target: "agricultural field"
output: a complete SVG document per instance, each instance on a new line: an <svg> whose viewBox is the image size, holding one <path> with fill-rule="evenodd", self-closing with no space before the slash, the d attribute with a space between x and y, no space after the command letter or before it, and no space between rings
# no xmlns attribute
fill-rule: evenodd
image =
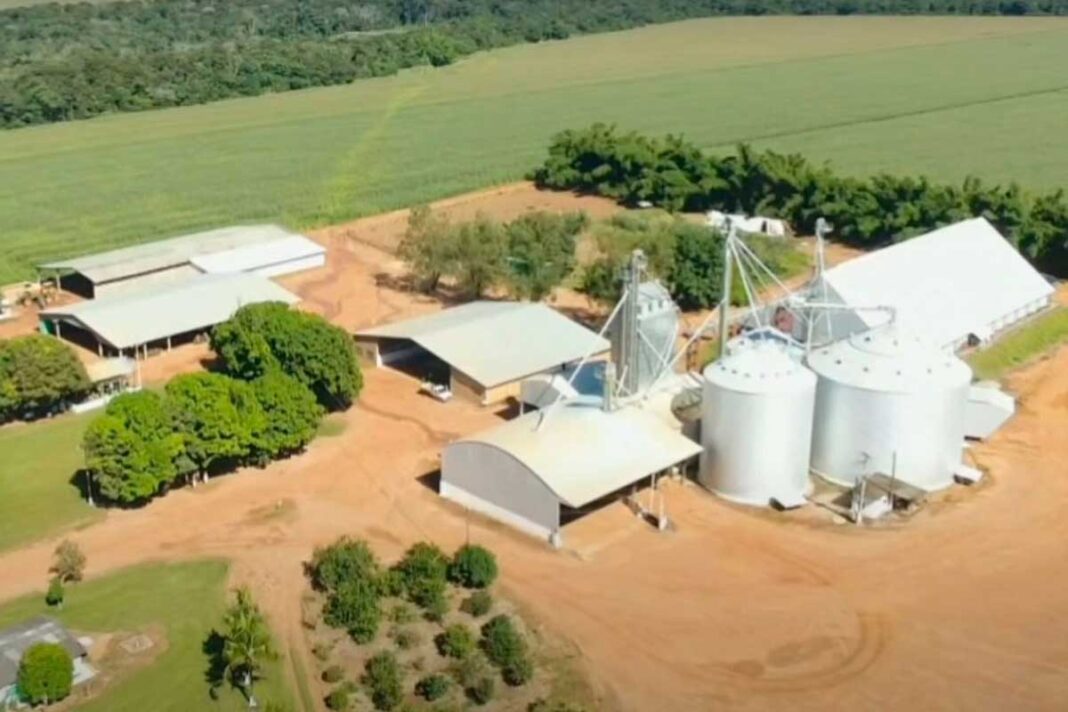
<svg viewBox="0 0 1068 712"><path fill-rule="evenodd" d="M162 639L153 642L166 648L150 664L116 672L117 679L101 690L92 700L78 706L79 711L140 712L147 709L176 712L195 710L224 712L248 709L244 696L226 686L220 690L217 700L210 697L206 674L208 659L202 648L213 628L219 627L227 601L227 564L218 560L188 563L145 564L69 587L63 610L47 609L40 593L0 605L0 628L43 613L56 617L79 634L99 635L121 632L162 630ZM291 696L282 679L282 662L269 663L256 691L262 705L266 701L291 705Z"/></svg>
<svg viewBox="0 0 1068 712"><path fill-rule="evenodd" d="M0 252L0 284L27 277L35 261L102 249L228 223L271 220L299 228L328 224L519 178L539 161L553 132L602 120L650 133L681 132L707 149L727 151L737 142L800 152L859 175L884 170L956 180L969 173L1044 190L1068 184L1068 144L1060 139L1068 106L1068 20L1061 18L855 18L747 18L700 20L488 52L443 69L423 69L352 85L0 132Z"/></svg>
<svg viewBox="0 0 1068 712"><path fill-rule="evenodd" d="M81 447L82 434L95 414L77 416L69 415L49 421L26 424L11 424L0 429L0 493L0 551L81 525L87 525L103 517L103 511L91 508L82 497L74 479L83 462Z"/></svg>

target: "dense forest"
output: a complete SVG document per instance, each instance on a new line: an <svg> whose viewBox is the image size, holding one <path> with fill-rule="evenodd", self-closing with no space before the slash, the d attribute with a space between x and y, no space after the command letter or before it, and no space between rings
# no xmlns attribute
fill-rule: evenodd
<svg viewBox="0 0 1068 712"><path fill-rule="evenodd" d="M107 3L48 4L0 11L0 127L8 128L91 117L103 113L205 103L223 98L346 83L361 77L390 75L404 68L422 65L441 66L483 49L697 17L774 14L975 14L1003 15L1068 14L1068 0L659 0L365 0L357 4L342 0L132 0Z"/></svg>
<svg viewBox="0 0 1068 712"><path fill-rule="evenodd" d="M817 218L824 217L834 225L835 238L863 246L875 246L927 232L935 228L975 216L987 217L1036 267L1061 277L1068 276L1068 206L1063 189L1035 195L1015 185L988 185L971 176L958 185L935 183L924 177L879 174L863 179L838 175L827 164L815 164L800 155L755 150L742 144L732 156L709 155L680 137L652 138L597 123L585 129L565 131L553 138L547 160L530 176L541 186L606 196L631 205L647 202L671 210L705 211L711 208L784 218L799 232L812 234Z"/></svg>

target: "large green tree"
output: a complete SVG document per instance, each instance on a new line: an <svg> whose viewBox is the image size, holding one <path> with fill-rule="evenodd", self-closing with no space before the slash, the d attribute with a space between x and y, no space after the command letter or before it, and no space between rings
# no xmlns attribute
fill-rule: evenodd
<svg viewBox="0 0 1068 712"><path fill-rule="evenodd" d="M505 273L507 253L507 242L503 227L486 215L479 214L475 219L457 226L452 239L455 265L453 270L457 285L464 294L473 298L481 297L500 280Z"/></svg>
<svg viewBox="0 0 1068 712"><path fill-rule="evenodd" d="M37 643L28 648L23 654L19 663L17 678L17 687L20 694L32 705L47 705L65 699L70 693L73 682L73 662L70 655L61 645L53 643Z"/></svg>
<svg viewBox="0 0 1068 712"><path fill-rule="evenodd" d="M426 204L413 208L410 212L406 231L398 247L398 255L407 262L419 288L426 292L432 292L437 289L442 277L450 273L454 267L455 257L453 238L453 229L448 220L443 214L433 212Z"/></svg>
<svg viewBox="0 0 1068 712"><path fill-rule="evenodd" d="M215 373L198 373L178 376L166 385L166 403L176 428L182 437L182 453L195 467L193 481L195 485L197 476L206 479L211 470L220 465L242 462L254 453L258 443L266 431L267 419L248 384Z"/></svg>
<svg viewBox="0 0 1068 712"><path fill-rule="evenodd" d="M235 591L235 601L227 610L224 617L224 624L222 656L230 675L245 691L250 709L257 706L253 691L253 686L265 663L277 658L277 653L264 615L256 604L247 588L240 588Z"/></svg>
<svg viewBox="0 0 1068 712"><path fill-rule="evenodd" d="M572 213L561 215L540 211L525 214L508 224L506 228L507 237L506 276L511 289L518 297L537 301L544 298L572 272L575 264L575 252L577 235L589 224L585 213Z"/></svg>
<svg viewBox="0 0 1068 712"><path fill-rule="evenodd" d="M175 431L172 417L159 394L149 391L121 394L108 404L105 414L90 424L83 439L86 467L102 494L110 500L127 504L143 501L155 495L178 476L178 458L183 450L182 435Z"/></svg>
<svg viewBox="0 0 1068 712"><path fill-rule="evenodd" d="M4 413L24 412L32 416L57 410L67 401L78 398L88 391L90 384L86 370L71 348L57 339L40 334L32 334L0 342L0 419Z"/></svg>
<svg viewBox="0 0 1068 712"><path fill-rule="evenodd" d="M724 262L723 246L724 240L718 233L700 226L692 226L692 229L680 230L676 239L673 269L670 278L670 290L675 301L684 309L699 309L712 307L721 300Z"/></svg>
<svg viewBox="0 0 1068 712"><path fill-rule="evenodd" d="M249 380L261 377L272 369L278 369L300 382L313 393L320 404L329 409L345 409L354 401L362 388L362 377L353 342L349 334L318 316L294 310L277 303L262 303L241 307L230 320L213 329L211 340L212 347L222 358L228 373L238 378Z"/></svg>
<svg viewBox="0 0 1068 712"><path fill-rule="evenodd" d="M136 393L125 393L113 399L104 414L91 423L82 440L82 449L85 455L85 468L91 473L93 482L110 501L126 504L142 502L157 494L165 486L169 485L178 475L177 459L183 448L182 434L175 432L173 419L159 394L147 390Z"/></svg>
<svg viewBox="0 0 1068 712"><path fill-rule="evenodd" d="M268 417L258 447L262 454L273 459L300 451L313 439L322 416L323 410L312 393L299 382L278 370L272 370L250 383L259 406Z"/></svg>

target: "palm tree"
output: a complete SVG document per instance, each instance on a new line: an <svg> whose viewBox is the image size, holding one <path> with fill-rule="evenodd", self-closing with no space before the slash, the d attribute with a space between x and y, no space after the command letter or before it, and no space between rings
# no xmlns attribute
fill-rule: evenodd
<svg viewBox="0 0 1068 712"><path fill-rule="evenodd" d="M227 611L224 618L225 638L222 652L227 672L244 690L251 708L257 706L253 693L253 683L258 671L264 662L275 659L277 655L265 618L253 599L248 589L242 587L235 591L236 601Z"/></svg>

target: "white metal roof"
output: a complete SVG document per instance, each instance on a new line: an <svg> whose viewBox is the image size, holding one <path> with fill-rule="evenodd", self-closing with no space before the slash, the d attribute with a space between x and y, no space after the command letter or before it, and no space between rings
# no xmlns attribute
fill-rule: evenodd
<svg viewBox="0 0 1068 712"><path fill-rule="evenodd" d="M935 387L950 388L969 383L972 375L971 369L955 355L935 347L891 325L885 325L866 332L858 333L810 353L807 359L809 367L820 376L861 389L893 393L904 393L925 390Z"/></svg>
<svg viewBox="0 0 1068 712"><path fill-rule="evenodd" d="M188 263L195 257L283 239L295 235L276 225L241 225L190 234L67 260L61 260L40 264L40 268L72 271L82 274L92 282L97 284L164 269Z"/></svg>
<svg viewBox="0 0 1068 712"><path fill-rule="evenodd" d="M205 273L220 274L250 271L326 253L324 247L301 235L290 235L285 237L264 242L246 245L219 252L192 256L190 263Z"/></svg>
<svg viewBox="0 0 1068 712"><path fill-rule="evenodd" d="M859 306L893 306L897 311L897 321L910 332L939 347L950 346L972 333L986 329L1024 307L1048 298L1055 290L986 219L976 218L957 223L843 263L825 272L827 283L845 304ZM855 315L869 327L885 323L888 317L883 312L859 310Z"/></svg>
<svg viewBox="0 0 1068 712"><path fill-rule="evenodd" d="M205 329L225 321L241 306L254 303L269 302L297 303L298 297L266 278L248 273L226 275L202 275L164 288L117 295L44 310L39 315L44 319L69 321L79 324L116 348L129 348L171 336Z"/></svg>
<svg viewBox="0 0 1068 712"><path fill-rule="evenodd" d="M816 376L790 355L788 346L771 340L753 341L740 341L734 351L708 365L704 371L704 378L727 390L744 393L789 392L813 386Z"/></svg>
<svg viewBox="0 0 1068 712"><path fill-rule="evenodd" d="M652 405L632 404L611 412L604 411L598 399L580 398L562 403L550 411L533 412L458 442L479 443L500 449L515 458L546 484L563 503L571 507L580 507L654 473L664 470L701 452L700 446L667 424ZM535 428L544 415L546 421L540 430Z"/></svg>
<svg viewBox="0 0 1068 712"><path fill-rule="evenodd" d="M485 387L491 387L519 379L578 360L588 353L602 353L610 348L608 341L556 311L540 303L477 301L426 316L362 330L356 333L358 337L404 339L412 341Z"/></svg>

